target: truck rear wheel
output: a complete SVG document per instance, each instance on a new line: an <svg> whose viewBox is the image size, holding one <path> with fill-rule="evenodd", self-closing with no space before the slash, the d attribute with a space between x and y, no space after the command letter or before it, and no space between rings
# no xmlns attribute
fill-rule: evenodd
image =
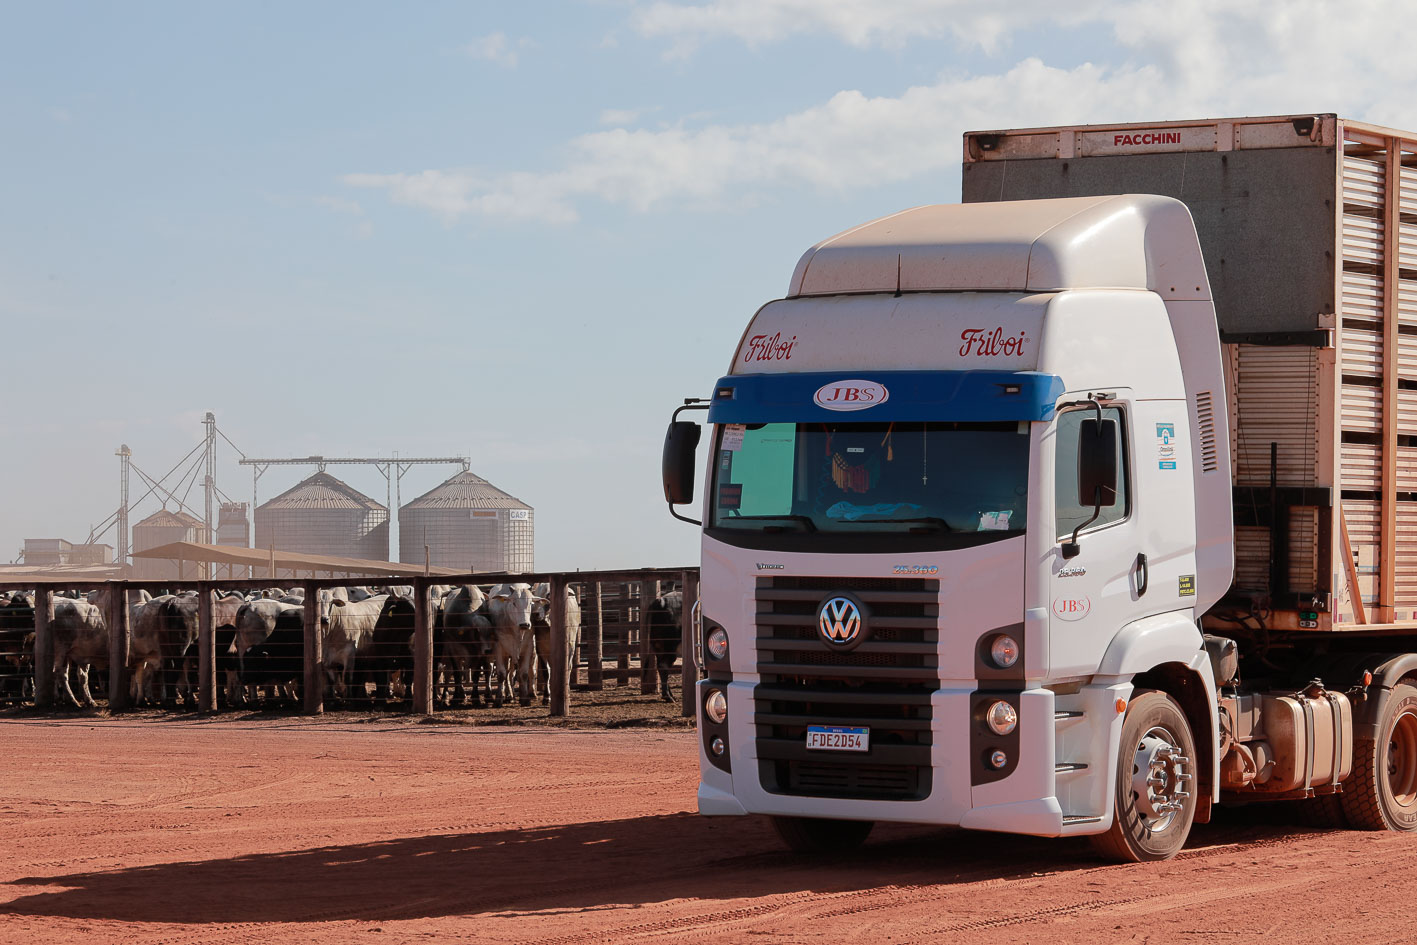
<svg viewBox="0 0 1417 945"><path fill-rule="evenodd" d="M1091 837L1094 848L1105 857L1122 862L1160 861L1174 856L1183 847L1193 823L1196 806L1195 745L1191 729L1179 705L1165 692L1143 690L1133 695L1124 718L1116 773L1113 824L1106 833Z"/></svg>
<svg viewBox="0 0 1417 945"><path fill-rule="evenodd" d="M772 821L777 833L794 852L811 853L845 852L860 846L870 833L874 825L874 821L854 821L801 817L773 816Z"/></svg>
<svg viewBox="0 0 1417 945"><path fill-rule="evenodd" d="M1356 828L1374 830L1417 831L1417 688L1401 683L1393 688L1377 725L1378 739L1359 738L1355 742L1353 772L1343 783L1343 792L1339 796L1349 823Z"/></svg>

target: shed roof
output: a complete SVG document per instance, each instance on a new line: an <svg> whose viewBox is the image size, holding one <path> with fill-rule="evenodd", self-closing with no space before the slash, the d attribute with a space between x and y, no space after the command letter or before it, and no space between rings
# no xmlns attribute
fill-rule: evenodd
<svg viewBox="0 0 1417 945"><path fill-rule="evenodd" d="M259 506L257 511L280 509L359 509L387 511L386 507L340 480L325 472L318 472L286 491Z"/></svg>
<svg viewBox="0 0 1417 945"><path fill-rule="evenodd" d="M405 504L402 509L529 509L533 508L473 473L464 470L423 495Z"/></svg>
<svg viewBox="0 0 1417 945"><path fill-rule="evenodd" d="M275 568L296 571L322 571L365 574L418 575L425 573L425 567L421 565L274 550L270 550L203 544L183 541L166 544L155 548L134 552L132 557L141 558L206 562L263 568L268 567L274 555ZM426 573L440 575L467 573L455 569L430 567Z"/></svg>

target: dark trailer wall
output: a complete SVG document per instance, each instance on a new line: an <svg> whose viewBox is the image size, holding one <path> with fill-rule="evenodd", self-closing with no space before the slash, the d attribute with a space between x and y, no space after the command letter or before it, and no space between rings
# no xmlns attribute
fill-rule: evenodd
<svg viewBox="0 0 1417 945"><path fill-rule="evenodd" d="M1417 549L1417 177L1408 165L1417 161L1417 136L1322 115L1307 115L966 133L963 184L964 202L1136 193L1166 194L1186 202L1196 223L1227 355L1235 504L1237 570L1228 606L1267 613L1270 626L1299 630L1300 613L1318 611L1318 629L1417 619L1417 568L1404 568L1400 552Z"/></svg>

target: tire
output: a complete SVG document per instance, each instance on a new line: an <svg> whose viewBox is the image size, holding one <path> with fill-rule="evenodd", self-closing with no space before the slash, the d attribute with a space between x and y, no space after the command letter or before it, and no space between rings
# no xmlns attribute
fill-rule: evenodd
<svg viewBox="0 0 1417 945"><path fill-rule="evenodd" d="M1343 793L1338 795L1349 823L1359 829L1407 832L1417 830L1417 688L1407 684L1399 684L1393 688L1377 725L1378 739L1359 738L1355 742L1353 771L1343 783Z"/></svg>
<svg viewBox="0 0 1417 945"><path fill-rule="evenodd" d="M1108 832L1090 838L1095 850L1108 859L1120 862L1166 861L1182 849L1193 823L1196 807L1195 744L1191 729L1179 705L1165 692L1143 690L1133 695L1124 717L1114 789L1114 818ZM1154 778L1157 790L1147 784L1147 777Z"/></svg>
<svg viewBox="0 0 1417 945"><path fill-rule="evenodd" d="M857 848L866 840L874 825L873 821L834 820L803 817L773 816L772 821L777 833L790 849L799 853L824 853L845 852Z"/></svg>

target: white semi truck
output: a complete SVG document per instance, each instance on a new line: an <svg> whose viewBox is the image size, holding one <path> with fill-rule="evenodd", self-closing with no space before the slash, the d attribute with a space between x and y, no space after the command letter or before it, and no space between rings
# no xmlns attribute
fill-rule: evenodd
<svg viewBox="0 0 1417 945"><path fill-rule="evenodd" d="M875 821L915 822L1046 836L1090 835L1104 854L1124 861L1170 858L1217 803L1289 802L1321 824L1417 830L1417 488L1417 136L1317 115L968 133L963 204L919 207L863 224L815 245L799 260L786 295L755 313L713 394L677 410L665 442L664 481L670 508L692 502L701 427L679 413L703 407L709 423L697 629L702 814L768 814L794 849L840 849L863 841Z"/></svg>

